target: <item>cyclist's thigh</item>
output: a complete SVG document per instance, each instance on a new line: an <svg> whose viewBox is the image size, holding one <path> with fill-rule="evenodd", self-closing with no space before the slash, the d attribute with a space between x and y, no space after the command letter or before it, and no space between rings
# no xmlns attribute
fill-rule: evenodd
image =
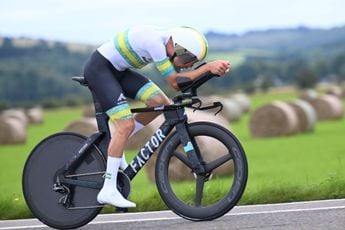
<svg viewBox="0 0 345 230"><path fill-rule="evenodd" d="M89 87L95 94L101 105L103 109L111 119L127 119L134 117L130 110L128 103L119 80L122 76L123 72L118 71L102 56L96 52L90 59L85 68L84 74L87 81Z"/></svg>
<svg viewBox="0 0 345 230"><path fill-rule="evenodd" d="M160 94L165 95L163 91L153 82L142 75L134 71L130 70L126 70L126 72L120 83L126 95L131 98L145 103Z"/></svg>

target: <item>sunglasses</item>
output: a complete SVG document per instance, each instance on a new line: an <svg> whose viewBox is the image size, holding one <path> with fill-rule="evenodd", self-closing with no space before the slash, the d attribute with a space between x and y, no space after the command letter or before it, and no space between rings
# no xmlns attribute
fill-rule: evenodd
<svg viewBox="0 0 345 230"><path fill-rule="evenodd" d="M192 62L197 62L198 60L196 56L186 49L180 45L176 43L175 44L174 49L176 50L171 58L172 61L176 56L179 57L179 58L183 64L186 64Z"/></svg>

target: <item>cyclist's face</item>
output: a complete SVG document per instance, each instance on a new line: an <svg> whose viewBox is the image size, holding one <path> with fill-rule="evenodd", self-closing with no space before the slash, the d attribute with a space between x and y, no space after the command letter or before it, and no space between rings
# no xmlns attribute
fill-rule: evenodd
<svg viewBox="0 0 345 230"><path fill-rule="evenodd" d="M194 60L195 61L191 61L187 63L183 63L181 59L177 56L176 56L173 61L174 66L179 69L189 68L193 66L196 61Z"/></svg>

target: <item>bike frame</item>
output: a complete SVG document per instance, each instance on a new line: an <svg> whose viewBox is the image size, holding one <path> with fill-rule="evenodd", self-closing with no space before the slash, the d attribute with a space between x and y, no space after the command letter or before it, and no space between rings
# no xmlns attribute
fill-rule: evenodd
<svg viewBox="0 0 345 230"><path fill-rule="evenodd" d="M195 140L190 140L187 124L187 117L185 113L185 106L190 105L191 102L184 103L181 102L170 105L142 108L131 109L132 113L153 112L163 112L165 120L153 135L139 151L130 163L128 167L124 170L124 174L131 180L133 179L154 153L161 145L174 127L176 127L176 131L179 135L181 143L185 151L193 171L198 174L206 172L202 164L202 159L199 150L195 144ZM64 178L65 176L75 168L82 160L85 155L88 154L88 149L93 145L97 147L103 155L104 158L107 159L107 149L111 136L108 123L109 119L107 115L103 112L95 94L92 92L96 112L96 116L99 132L96 133L87 138L87 139L76 154L66 163L64 167L57 172L57 182L67 184L97 189L101 189L102 184L96 182L77 179Z"/></svg>

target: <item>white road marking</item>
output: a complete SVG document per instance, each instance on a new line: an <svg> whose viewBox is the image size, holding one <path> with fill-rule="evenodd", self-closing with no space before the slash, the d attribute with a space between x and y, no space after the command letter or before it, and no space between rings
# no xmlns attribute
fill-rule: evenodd
<svg viewBox="0 0 345 230"><path fill-rule="evenodd" d="M335 200L327 200L304 202L278 203L280 204L265 204L255 205L237 206L230 212L224 215L226 216L255 215L264 214L283 213L314 211L334 210L341 209L345 209L345 200L345 199L337 199ZM106 214L100 215L93 221L88 224L91 225L106 224L117 223L132 222L155 221L170 220L183 219L175 214L171 211L154 211L152 212L130 213ZM47 226L42 224L36 219L28 219L24 220L18 220L0 221L0 226L9 226L7 227L0 227L0 230L25 229L28 228L42 228ZM28 224L28 222L37 222L37 224ZM340 203L344 204L344 205L339 206L339 202ZM248 209L255 209L252 211L248 211ZM108 220L116 218L118 220ZM303 207L296 208L296 206L301 206ZM19 225L14 227L13 224ZM265 209L263 210L257 210L259 209ZM264 210L269 209L271 210Z"/></svg>

